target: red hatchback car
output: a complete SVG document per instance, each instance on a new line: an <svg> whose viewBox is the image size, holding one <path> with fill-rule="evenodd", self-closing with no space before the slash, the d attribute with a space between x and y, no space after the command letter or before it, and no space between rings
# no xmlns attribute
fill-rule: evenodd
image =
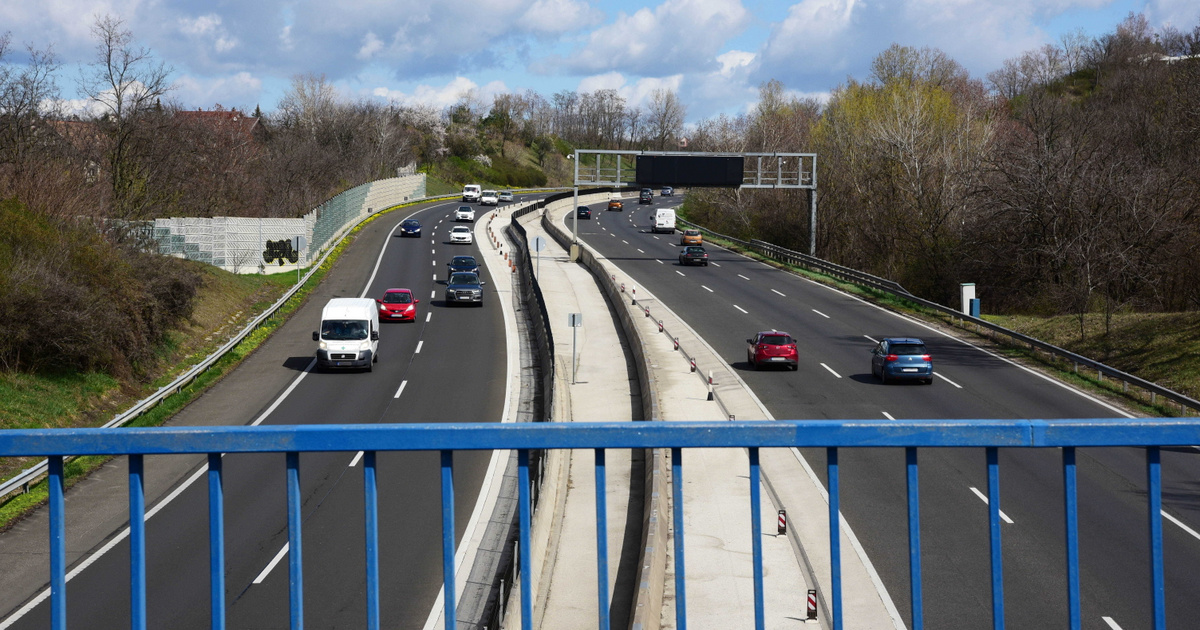
<svg viewBox="0 0 1200 630"><path fill-rule="evenodd" d="M420 302L409 289L388 289L382 299L376 299L379 309L380 321L414 321L416 316L416 304Z"/></svg>
<svg viewBox="0 0 1200 630"><path fill-rule="evenodd" d="M798 353L795 339L785 332L773 330L757 333L753 338L747 339L747 359L752 368L757 369L761 366L772 365L784 365L793 370L798 370Z"/></svg>

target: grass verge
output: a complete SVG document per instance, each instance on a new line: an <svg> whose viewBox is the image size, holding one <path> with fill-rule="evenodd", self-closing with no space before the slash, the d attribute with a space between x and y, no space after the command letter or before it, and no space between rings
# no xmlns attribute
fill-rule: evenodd
<svg viewBox="0 0 1200 630"><path fill-rule="evenodd" d="M190 322L175 333L165 345L176 346L175 361L161 369L160 376L144 387L133 389L104 374L0 375L0 418L16 419L0 422L0 428L76 428L102 425L117 410L128 408L132 403L169 383L222 345L251 319L263 312L295 283L292 275L240 276L207 268L216 278ZM371 215L338 243L316 272L305 283L283 306L192 382L125 426L129 427L159 426L234 369L278 328L283 325L317 287L344 250L354 241L359 230L392 210L424 203L426 200L402 203ZM0 532L46 501L48 495L44 479L30 486L29 491L0 499ZM64 468L68 488L109 460L107 457L79 457L68 461ZM5 458L0 463L4 481L36 462L33 458ZM204 322L219 322L215 330ZM233 291L237 287L254 289L248 291ZM233 291L237 297L222 293L222 291Z"/></svg>

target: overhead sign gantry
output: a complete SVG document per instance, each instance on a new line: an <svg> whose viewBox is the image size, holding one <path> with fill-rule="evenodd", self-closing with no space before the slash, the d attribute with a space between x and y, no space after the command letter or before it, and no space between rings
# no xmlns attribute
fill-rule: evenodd
<svg viewBox="0 0 1200 630"><path fill-rule="evenodd" d="M575 206L578 207L578 191L581 186L645 187L666 186L695 188L710 187L758 189L809 189L810 223L810 254L815 256L816 212L816 153L742 153L664 152L621 150L596 150L580 149L573 154ZM578 212L573 212L573 241L577 241Z"/></svg>

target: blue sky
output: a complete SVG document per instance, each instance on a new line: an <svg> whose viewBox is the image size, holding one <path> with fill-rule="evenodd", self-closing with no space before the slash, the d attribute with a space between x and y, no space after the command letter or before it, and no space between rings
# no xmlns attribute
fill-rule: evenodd
<svg viewBox="0 0 1200 630"><path fill-rule="evenodd" d="M1109 32L1130 12L1145 13L1154 28L1169 24L1187 31L1200 24L1200 4L1192 0L799 0L666 0L661 2L565 0L207 0L0 0L0 33L10 32L14 46L5 61L20 64L23 45L52 46L64 65L58 76L64 99L74 99L78 66L95 56L90 29L99 14L122 18L136 41L174 69L172 98L185 106L274 110L294 74L323 73L345 99L375 99L446 106L471 89L486 103L494 93L534 90L547 97L560 90L618 89L632 105L641 103L658 87L676 88L687 107L690 122L720 113L738 113L754 102L758 84L776 78L794 93L823 97L849 77L866 78L871 60L892 43L940 48L980 79L1008 59L1081 28L1089 37Z"/></svg>

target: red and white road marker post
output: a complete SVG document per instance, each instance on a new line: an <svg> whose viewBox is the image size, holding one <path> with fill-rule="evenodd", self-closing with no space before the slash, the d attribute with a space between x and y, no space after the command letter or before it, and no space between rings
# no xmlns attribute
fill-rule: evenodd
<svg viewBox="0 0 1200 630"><path fill-rule="evenodd" d="M786 510L782 509L778 511L777 532L778 535L786 535L787 527L787 521Z"/></svg>

